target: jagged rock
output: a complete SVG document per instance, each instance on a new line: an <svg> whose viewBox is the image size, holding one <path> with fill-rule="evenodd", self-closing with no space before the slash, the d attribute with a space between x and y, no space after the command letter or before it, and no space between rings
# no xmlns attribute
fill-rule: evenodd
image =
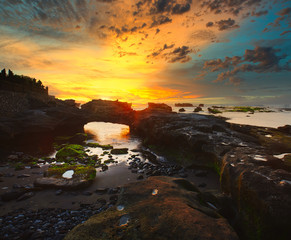
<svg viewBox="0 0 291 240"><path fill-rule="evenodd" d="M148 103L148 108L145 110L152 112L158 111L159 112L172 112L172 108L169 106L163 103Z"/></svg>
<svg viewBox="0 0 291 240"><path fill-rule="evenodd" d="M193 107L193 104L189 103L175 103L175 107Z"/></svg>
<svg viewBox="0 0 291 240"><path fill-rule="evenodd" d="M130 184L124 187L117 204L123 208L114 208L94 216L68 233L64 240L85 239L149 239L169 240L184 239L195 239L199 240L208 239L234 240L238 239L236 234L225 219L203 201L200 196L201 194L197 188L185 180L165 177L152 177L144 181Z"/></svg>
<svg viewBox="0 0 291 240"><path fill-rule="evenodd" d="M202 111L202 108L200 107L196 107L194 110L194 112L198 112Z"/></svg>

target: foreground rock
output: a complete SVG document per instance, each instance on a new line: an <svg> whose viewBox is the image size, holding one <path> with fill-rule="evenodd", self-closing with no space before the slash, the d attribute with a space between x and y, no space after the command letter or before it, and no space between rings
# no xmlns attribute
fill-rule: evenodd
<svg viewBox="0 0 291 240"><path fill-rule="evenodd" d="M288 126L277 129L225 123L225 119L195 114L182 114L166 113L160 114L156 113L146 114L141 113L133 124L131 130L143 137L145 143L150 149L158 154L165 156L170 160L186 167L202 166L213 169L220 175L222 189L232 197L235 202L238 213L236 224L236 229L240 231L241 239L287 239L291 234L289 223L291 208L290 198L291 190L291 170L290 157L287 155L281 159L275 156L285 153L291 153L291 137Z"/></svg>
<svg viewBox="0 0 291 240"><path fill-rule="evenodd" d="M84 223L74 228L65 238L66 240L83 239L165 239L192 239L203 240L201 239L233 240L238 239L236 234L224 218L223 218L204 201L202 195L195 186L182 179L178 179L165 177L152 177L145 181L130 184L124 187L116 208L107 211L94 216Z"/></svg>
<svg viewBox="0 0 291 240"><path fill-rule="evenodd" d="M221 181L221 186L224 192L231 195L239 211L239 218L237 224L238 229L241 231L243 239L287 239L291 236L291 230L288 226L290 222L291 204L291 173L285 170L283 162L267 154L262 150L256 150L251 148L242 147L231 150L222 160Z"/></svg>

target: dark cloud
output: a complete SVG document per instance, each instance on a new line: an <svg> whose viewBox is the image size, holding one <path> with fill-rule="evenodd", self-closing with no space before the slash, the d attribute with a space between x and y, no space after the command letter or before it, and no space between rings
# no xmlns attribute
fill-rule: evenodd
<svg viewBox="0 0 291 240"><path fill-rule="evenodd" d="M214 25L214 23L212 22L208 22L206 25L206 27L210 27Z"/></svg>
<svg viewBox="0 0 291 240"><path fill-rule="evenodd" d="M165 51L174 47L174 44L169 45L165 44L164 44L163 48L158 49L160 50L155 51L150 55L148 55L148 58L155 58L159 56L162 58L166 59L169 63L173 63L178 62L183 63L187 62L191 60L191 57L188 55L193 52L188 46L186 46L178 47L171 51Z"/></svg>
<svg viewBox="0 0 291 240"><path fill-rule="evenodd" d="M152 19L152 23L150 27L152 27L150 28L154 27L164 24L173 22L171 21L173 20L168 17L163 15L162 15L158 16L153 16Z"/></svg>
<svg viewBox="0 0 291 240"><path fill-rule="evenodd" d="M23 3L22 0L7 0L7 2L14 5L18 4L22 4Z"/></svg>
<svg viewBox="0 0 291 240"><path fill-rule="evenodd" d="M242 62L242 57L238 56L233 56L235 57L225 57L225 60L217 59L206 61L204 64L204 68L210 68L212 72L218 71L218 70L222 69L226 69L230 67L231 66L235 66Z"/></svg>
<svg viewBox="0 0 291 240"><path fill-rule="evenodd" d="M235 20L234 20L230 18L226 20L221 20L217 22L216 23L216 24L218 27L220 31L226 30L229 29L239 28L239 25L235 24Z"/></svg>
<svg viewBox="0 0 291 240"><path fill-rule="evenodd" d="M119 53L118 51L119 57L130 56L135 56L138 54L134 52L132 52L120 51Z"/></svg>
<svg viewBox="0 0 291 240"><path fill-rule="evenodd" d="M289 15L291 12L291 8L289 7L284 9L283 9L278 12L277 14L281 16Z"/></svg>
<svg viewBox="0 0 291 240"><path fill-rule="evenodd" d="M156 34L158 34L160 31L161 30L157 28L156 30Z"/></svg>
<svg viewBox="0 0 291 240"><path fill-rule="evenodd" d="M273 23L269 23L268 26L276 27L280 27L281 26L281 22L284 22L286 19L288 22L289 27L291 27L290 14L291 16L291 9L289 6L288 8L282 9L276 14L279 16L279 17L275 19Z"/></svg>
<svg viewBox="0 0 291 240"><path fill-rule="evenodd" d="M205 7L209 9L210 11L216 13L214 14L219 14L223 12L229 12L233 14L234 15L238 15L242 9L247 8L258 5L259 3L263 1L264 0L206 0L200 5L203 7Z"/></svg>
<svg viewBox="0 0 291 240"><path fill-rule="evenodd" d="M168 55L167 53L166 59L168 59L168 62L173 63L178 62L183 63L187 62L191 60L191 57L188 55L193 51L187 46L183 46L175 49L171 52Z"/></svg>
<svg viewBox="0 0 291 240"><path fill-rule="evenodd" d="M291 33L291 30L287 30L289 31L285 31L280 34L280 36L282 36L286 34Z"/></svg>
<svg viewBox="0 0 291 240"><path fill-rule="evenodd" d="M226 57L225 60L217 59L204 62L204 69L210 69L211 72L219 71L229 69L228 71L220 73L215 81L216 82L228 80L230 84L238 85L242 80L238 75L238 73L243 72L254 72L261 73L270 72L291 71L290 67L287 62L285 65L280 64L281 59L286 59L287 55L278 55L279 49L275 49L271 47L261 47L257 46L254 50L245 49L245 54L242 56Z"/></svg>
<svg viewBox="0 0 291 240"><path fill-rule="evenodd" d="M268 10L263 10L265 11L257 11L259 12L252 11L252 12L251 16L255 16L258 17L268 14Z"/></svg>
<svg viewBox="0 0 291 240"><path fill-rule="evenodd" d="M172 44L170 45L164 44L163 50L172 48L176 45L174 44Z"/></svg>
<svg viewBox="0 0 291 240"><path fill-rule="evenodd" d="M189 11L191 7L192 0L154 0L156 1L148 0L139 0L135 5L136 9L137 10L133 12L134 17L142 12L147 11L146 14L149 13L150 15L163 14L174 14L172 15L178 14L182 14Z"/></svg>
<svg viewBox="0 0 291 240"><path fill-rule="evenodd" d="M172 13L175 14L182 14L190 10L190 3L188 3L184 5L180 4L176 4L172 9Z"/></svg>

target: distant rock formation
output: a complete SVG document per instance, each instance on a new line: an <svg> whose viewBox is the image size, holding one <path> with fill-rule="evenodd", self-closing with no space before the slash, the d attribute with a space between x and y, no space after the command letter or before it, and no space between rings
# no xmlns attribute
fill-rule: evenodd
<svg viewBox="0 0 291 240"><path fill-rule="evenodd" d="M172 108L169 106L163 103L148 103L148 108L145 110L149 111L152 111L157 112L155 111L162 112L172 112Z"/></svg>
<svg viewBox="0 0 291 240"><path fill-rule="evenodd" d="M189 103L175 103L175 107L193 107L193 104Z"/></svg>
<svg viewBox="0 0 291 240"><path fill-rule="evenodd" d="M29 76L18 75L14 74L11 70L9 70L7 75L6 70L7 69L3 69L0 73L0 90L28 93L30 92L48 95L48 87L45 87L39 79L38 82L35 78L27 77Z"/></svg>
<svg viewBox="0 0 291 240"><path fill-rule="evenodd" d="M100 100L93 100L81 106L82 110L87 113L88 117L91 121L103 121L107 122L120 123L130 125L130 124L133 120L134 116L134 111L131 106L133 104L116 100L117 101L104 100L98 99Z"/></svg>

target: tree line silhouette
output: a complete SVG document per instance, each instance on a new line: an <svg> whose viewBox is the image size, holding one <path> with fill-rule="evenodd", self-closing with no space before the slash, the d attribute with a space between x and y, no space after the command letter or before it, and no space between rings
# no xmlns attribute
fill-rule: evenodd
<svg viewBox="0 0 291 240"><path fill-rule="evenodd" d="M37 79L33 78L27 76L14 74L9 68L8 73L7 75L6 70L4 67L0 73L0 90L14 91L19 92L35 92L48 95L48 87L45 87L40 80L35 80Z"/></svg>

